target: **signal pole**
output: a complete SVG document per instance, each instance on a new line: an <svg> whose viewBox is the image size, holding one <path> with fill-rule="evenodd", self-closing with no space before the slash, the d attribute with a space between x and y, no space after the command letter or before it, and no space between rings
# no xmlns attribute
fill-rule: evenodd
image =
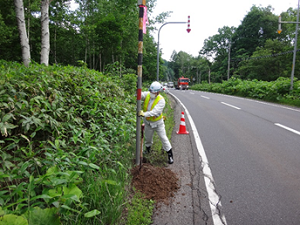
<svg viewBox="0 0 300 225"><path fill-rule="evenodd" d="M157 81L159 81L159 45L160 31L162 27L168 24L184 24L188 23L187 32L189 33L191 31L190 26L190 16L188 16L188 22L169 22L165 23L159 28L158 35L157 51Z"/></svg>
<svg viewBox="0 0 300 225"><path fill-rule="evenodd" d="M298 32L299 18L299 4L300 0L298 0L298 5L297 18L297 22L281 21L281 16L279 16L278 27L278 33L280 34L282 30L281 29L281 23L295 23L296 25L296 31L294 45L293 61L292 65L291 80L290 90L293 90L293 83L294 77L295 63L296 59L297 45Z"/></svg>

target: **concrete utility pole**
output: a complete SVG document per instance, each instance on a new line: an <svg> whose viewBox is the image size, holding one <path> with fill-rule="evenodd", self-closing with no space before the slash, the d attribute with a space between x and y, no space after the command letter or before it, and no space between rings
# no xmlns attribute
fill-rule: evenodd
<svg viewBox="0 0 300 225"><path fill-rule="evenodd" d="M293 64L292 62L291 82L290 90L293 90L293 83L294 77L295 63L296 59L297 45L298 32L299 18L299 6L300 0L298 0L298 5L297 18L297 22L287 21L281 21L281 16L279 16L278 27L278 33L280 34L282 30L281 29L281 23L292 23L296 24L296 31L294 45Z"/></svg>
<svg viewBox="0 0 300 225"><path fill-rule="evenodd" d="M141 139L140 141L141 133L141 119L138 115L138 113L141 109L141 102L142 82L142 70L143 50L143 25L144 27L143 21L144 13L144 9L146 5L146 0L138 0L139 12L139 29L138 50L138 69L137 76L138 74L137 89L137 101L136 122L136 165L140 165L140 145Z"/></svg>
<svg viewBox="0 0 300 225"><path fill-rule="evenodd" d="M228 55L228 65L227 78L227 82L229 80L230 68L230 56L231 46L231 42L229 42Z"/></svg>

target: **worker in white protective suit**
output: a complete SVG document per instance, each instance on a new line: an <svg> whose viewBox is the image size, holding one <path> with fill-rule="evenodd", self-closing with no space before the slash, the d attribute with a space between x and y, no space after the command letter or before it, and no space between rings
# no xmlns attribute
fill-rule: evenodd
<svg viewBox="0 0 300 225"><path fill-rule="evenodd" d="M137 115L144 117L145 131L145 138L146 154L150 153L153 142L153 137L154 131L156 131L162 143L163 149L167 152L168 156L168 163L171 164L174 162L173 158L172 147L168 138L166 134L164 121L162 113L165 106L165 99L159 94L163 89L162 85L156 81L150 85L149 92L142 92L142 99L144 102L143 109Z"/></svg>

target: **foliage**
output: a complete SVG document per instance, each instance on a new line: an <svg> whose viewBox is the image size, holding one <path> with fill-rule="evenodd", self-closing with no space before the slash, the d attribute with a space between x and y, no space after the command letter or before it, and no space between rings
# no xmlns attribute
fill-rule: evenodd
<svg viewBox="0 0 300 225"><path fill-rule="evenodd" d="M123 201L126 196L124 188L128 184L129 178L127 172L132 157L135 132L135 124L134 105L130 103L131 99L127 97L135 88L133 75L124 75L128 81L124 85L127 91L118 86L118 77L109 78L96 71L68 66L64 67L56 65L47 67L34 64L27 68L17 63L0 61L0 106L1 110L0 119L0 156L2 163L0 169L0 200L1 214L8 218L13 215L25 218L32 225L35 217L46 219L47 215L59 224L113 224L121 215Z"/></svg>
<svg viewBox="0 0 300 225"><path fill-rule="evenodd" d="M78 7L75 11L70 10L70 0L54 0L50 2L49 12L50 46L49 64L76 65L79 60L84 61L90 69L94 69L105 73L106 65L118 62L127 69L131 69L136 71L137 66L138 44L138 17L139 11L136 0L124 0L120 1L114 0L109 1L105 0L76 0ZM21 49L13 0L0 0L0 28L1 32L0 37L0 59L21 62ZM164 12L160 14L155 18L150 18L156 4L156 0L147 0L148 14L150 24L147 28L148 32L144 35L143 44L144 58L143 66L144 72L144 78L153 80L155 76L156 60L156 44L153 37L148 30L154 30L155 23L163 23L165 19L169 16L171 12ZM41 41L40 2L36 0L24 0L25 16L25 20L30 46L31 60L35 62L40 62ZM162 66L161 71L165 70Z"/></svg>
<svg viewBox="0 0 300 225"><path fill-rule="evenodd" d="M265 8L254 5L243 19L241 23L237 28L225 26L219 29L217 34L207 38L204 42L198 57L191 56L185 52L179 52L173 51L171 61L165 64L167 68L164 80L175 79L183 75L184 76L190 78L192 85L195 77L196 83L200 83L204 80L208 82L221 82L228 79L228 65L229 67L229 76L236 75L243 79L255 79L269 81L273 81L280 77L288 77L291 72L293 52L293 45L292 41L295 36L295 24L282 24L283 31L280 35L276 33L278 25L278 16L274 15L271 6ZM291 8L281 14L283 21L296 21L297 10ZM295 66L295 77L300 79L300 68ZM299 55L297 54L295 65L298 65ZM300 45L300 39L298 36L298 49Z"/></svg>
<svg viewBox="0 0 300 225"><path fill-rule="evenodd" d="M227 81L220 83L209 84L205 82L192 86L191 89L225 94L246 97L268 101L300 106L300 81L296 79L294 81L294 88L291 92L290 87L291 80L288 78L281 77L274 81L266 82L268 81L259 81L255 79L251 81L247 80L242 80L239 78L234 76Z"/></svg>
<svg viewBox="0 0 300 225"><path fill-rule="evenodd" d="M133 225L140 224L147 225L152 223L151 216L152 218L152 212L154 208L154 201L152 200L147 200L143 198L143 194L137 191L135 195L130 202L127 203L128 211L128 215L126 223L126 225Z"/></svg>
<svg viewBox="0 0 300 225"><path fill-rule="evenodd" d="M284 55L272 56L291 49L290 44L276 40L272 41L273 40L267 40L263 48L257 47L256 51L253 54L250 60L244 61L240 63L239 68L236 72L236 74L241 74L243 79L256 79L260 80L271 81L275 80L280 76L284 77L290 76L289 71L291 62L291 55ZM290 61L290 64L285 62Z"/></svg>
<svg viewBox="0 0 300 225"><path fill-rule="evenodd" d="M267 39L274 39L280 36L276 32L278 25L278 17L273 14L271 5L265 8L254 6L251 7L250 11L244 18L240 26L236 30L234 34L232 39L233 43L233 50L235 51L242 48L246 50L247 53L251 55L255 51L256 47L263 47Z"/></svg>

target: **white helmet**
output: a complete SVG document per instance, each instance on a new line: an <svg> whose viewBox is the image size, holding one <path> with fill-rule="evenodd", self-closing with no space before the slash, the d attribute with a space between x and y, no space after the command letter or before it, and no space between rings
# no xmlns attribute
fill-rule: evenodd
<svg viewBox="0 0 300 225"><path fill-rule="evenodd" d="M163 88L161 84L158 82L156 81L154 82L150 85L149 90L150 92L155 93L159 92L163 90Z"/></svg>

